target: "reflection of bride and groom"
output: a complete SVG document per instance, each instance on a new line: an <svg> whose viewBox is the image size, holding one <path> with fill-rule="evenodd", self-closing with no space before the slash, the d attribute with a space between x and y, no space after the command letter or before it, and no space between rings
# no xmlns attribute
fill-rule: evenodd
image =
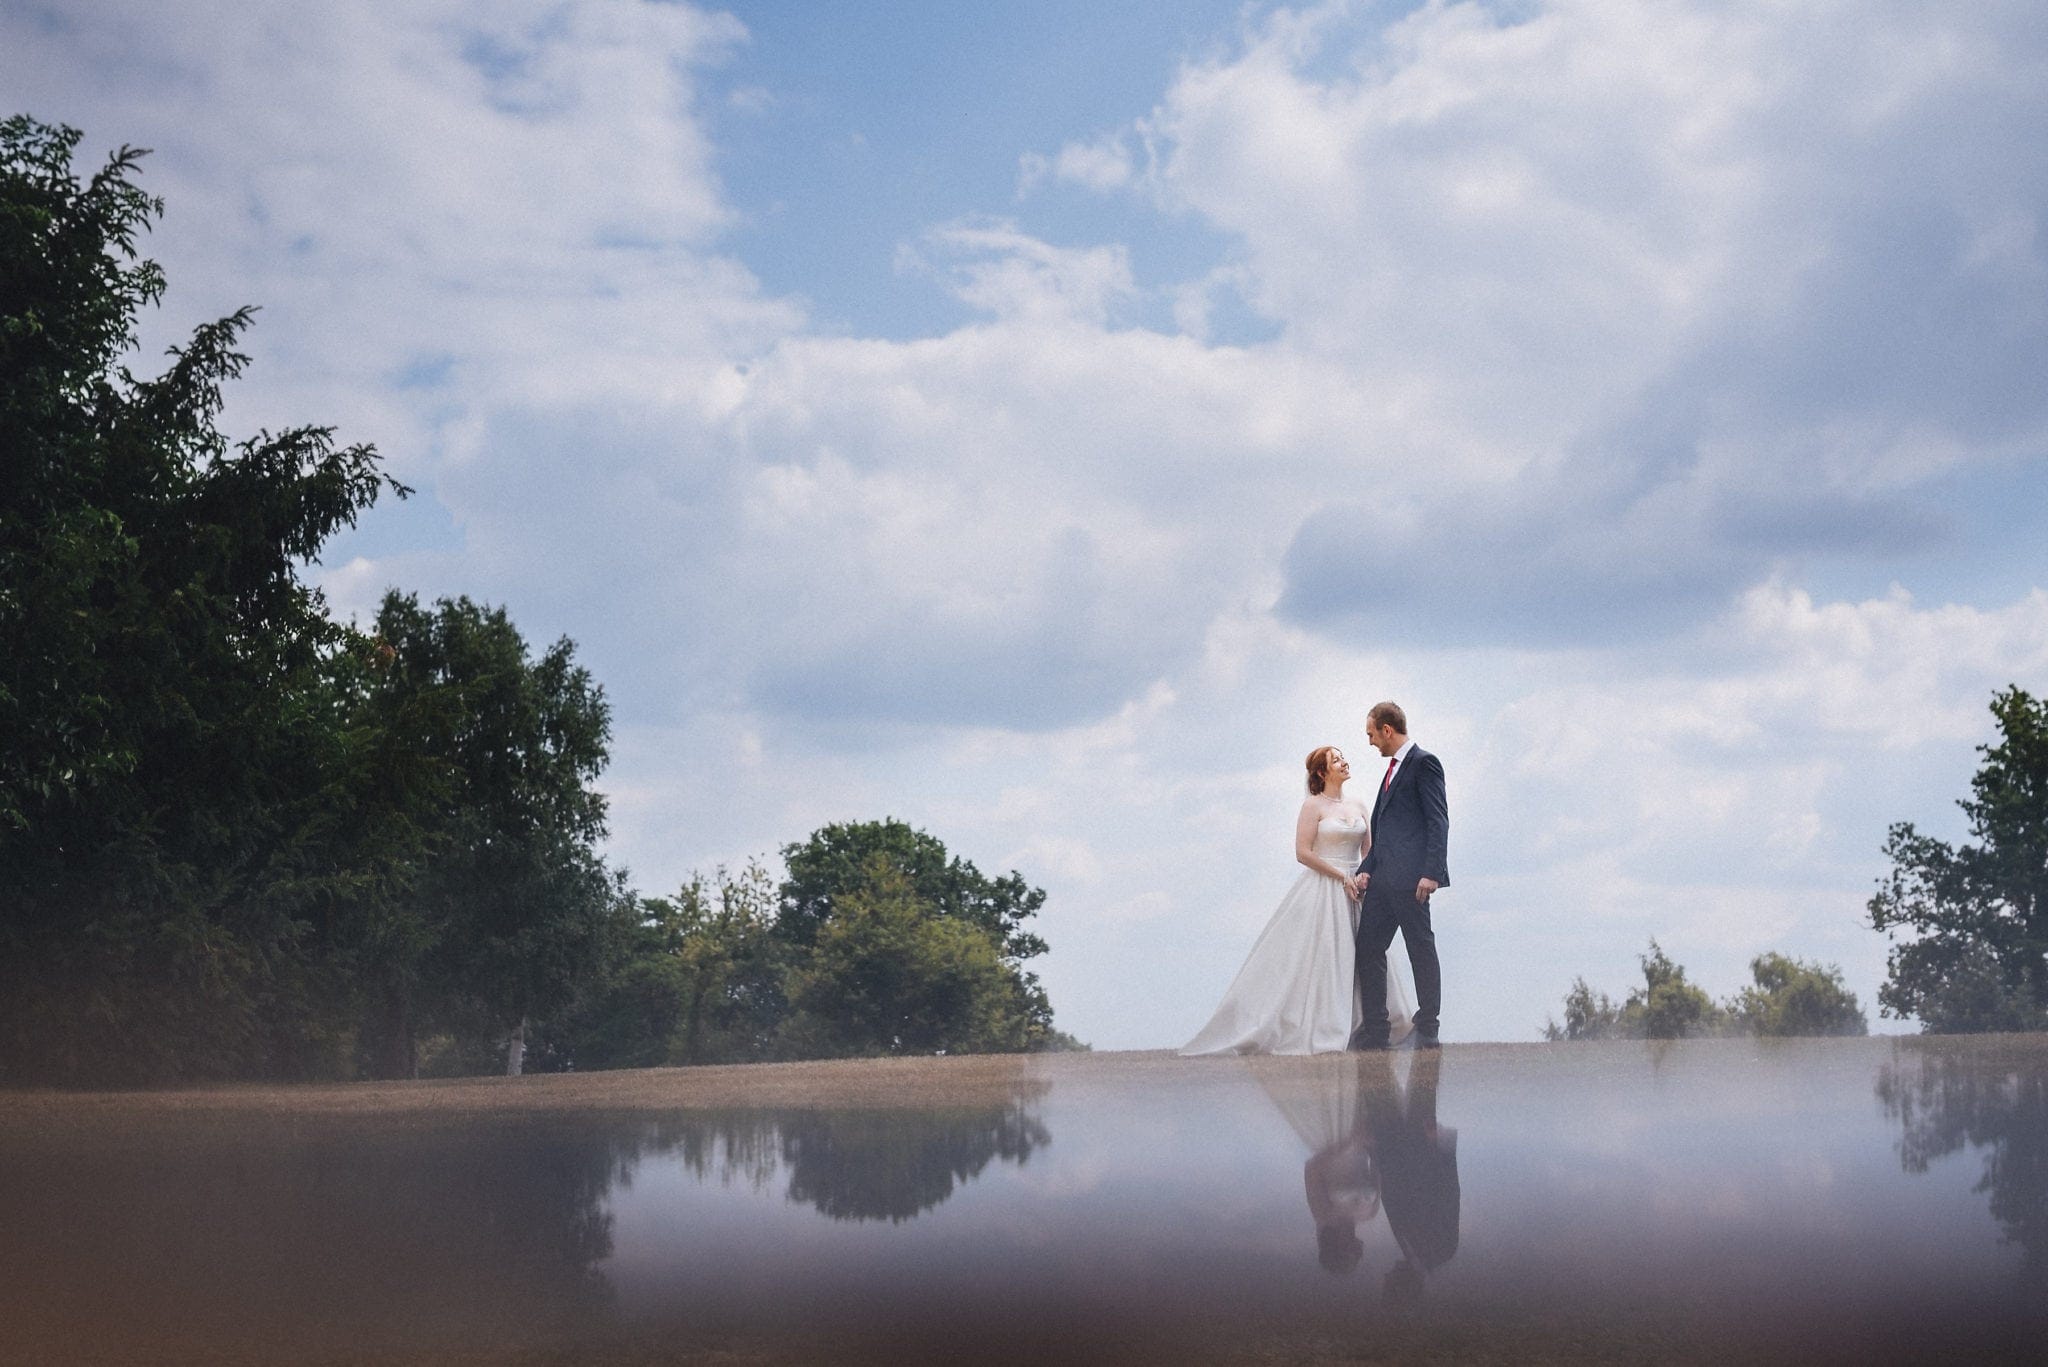
<svg viewBox="0 0 2048 1367"><path fill-rule="evenodd" d="M1292 1054L1381 1049L1403 1040L1425 1050L1437 1046L1442 981L1431 923L1431 895L1447 883L1448 816L1443 769L1436 757L1410 741L1402 708L1382 701L1368 714L1368 738L1388 764L1370 808L1344 797L1351 767L1338 747L1320 746L1306 760L1308 794L1297 819L1295 858L1306 867L1271 916L1208 1024L1180 1052L1186 1054ZM1388 950L1398 930L1416 982L1416 1004L1411 1010L1399 976L1390 971Z"/></svg>
<svg viewBox="0 0 2048 1367"><path fill-rule="evenodd" d="M1306 1200L1316 1228L1319 1261L1330 1273L1349 1273L1360 1264L1365 1247L1357 1228L1382 1212L1401 1255L1384 1277L1384 1292L1389 1305L1413 1304L1423 1292L1426 1275L1450 1260L1458 1246L1461 1195L1457 1167L1457 1132L1437 1124L1437 1096L1442 1054L1428 1050L1415 1055L1404 1087L1390 1058L1376 1053L1347 1062L1313 1066L1315 1071L1272 1072L1273 1065L1260 1065L1254 1072L1272 1101L1311 1152L1303 1171Z"/></svg>

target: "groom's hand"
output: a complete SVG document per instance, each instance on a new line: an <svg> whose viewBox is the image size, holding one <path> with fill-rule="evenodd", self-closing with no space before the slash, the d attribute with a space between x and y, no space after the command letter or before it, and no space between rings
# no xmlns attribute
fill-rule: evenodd
<svg viewBox="0 0 2048 1367"><path fill-rule="evenodd" d="M1429 896L1440 886L1435 880L1426 877L1419 879L1415 894L1417 902L1427 903Z"/></svg>

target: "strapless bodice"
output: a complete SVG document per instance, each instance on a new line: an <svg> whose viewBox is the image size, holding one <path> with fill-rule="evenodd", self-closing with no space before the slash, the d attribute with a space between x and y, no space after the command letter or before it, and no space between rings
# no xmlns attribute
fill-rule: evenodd
<svg viewBox="0 0 2048 1367"><path fill-rule="evenodd" d="M1358 863L1367 825L1364 818L1349 818L1341 816L1328 816L1319 820L1313 848L1315 854L1347 871Z"/></svg>

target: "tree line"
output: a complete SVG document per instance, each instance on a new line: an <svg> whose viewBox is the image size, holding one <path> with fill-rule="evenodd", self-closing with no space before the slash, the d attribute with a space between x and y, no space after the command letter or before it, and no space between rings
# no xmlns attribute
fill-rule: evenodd
<svg viewBox="0 0 2048 1367"><path fill-rule="evenodd" d="M1024 962L1047 948L1025 925L1045 900L1015 872L992 879L928 834L896 819L829 825L782 851L787 874L778 885L760 862L691 877L673 896L638 899L610 925L613 939L596 973L534 1034L531 1066L545 1070L749 1062L796 1058L1036 1051L1085 1047L1054 1027L1050 999Z"/></svg>
<svg viewBox="0 0 2048 1367"><path fill-rule="evenodd" d="M1618 1003L1579 977L1564 999L1563 1022L1549 1021L1543 1033L1548 1040L1663 1039L1723 1035L1803 1036L1868 1034L1868 1022L1855 995L1844 987L1839 967L1810 963L1770 951L1751 961L1752 983L1719 1004L1652 940L1639 961L1645 981Z"/></svg>
<svg viewBox="0 0 2048 1367"><path fill-rule="evenodd" d="M1911 823L1894 824L1883 848L1892 865L1867 905L1870 926L1893 940L1878 1000L1884 1015L1917 1019L1926 1033L1977 1033L2048 1030L2048 702L2012 685L1994 695L1990 707L2000 738L1978 748L1984 762L1972 780L1972 797L1961 801L1971 839L1957 845L1923 834ZM1767 953L1752 961L1753 985L1718 1005L1653 940L1640 961L1645 980L1619 1003L1578 978L1564 1000L1564 1021L1546 1024L1546 1039L1667 1038L1712 1034L1815 1035L1867 1033L1867 1021L1856 998L1842 986L1840 969Z"/></svg>
<svg viewBox="0 0 2048 1367"><path fill-rule="evenodd" d="M785 851L789 876L775 887L759 867L690 882L673 898L640 898L601 857L611 708L567 638L534 652L501 607L391 591L368 625L337 620L303 570L383 499L407 496L372 449L311 425L231 441L218 427L224 388L244 370L248 308L196 329L155 376L130 372L139 313L164 298L165 275L137 246L164 206L136 184L140 152L124 147L88 178L72 168L79 132L17 115L0 123L0 906L0 1083L142 1083L211 1078L396 1077L516 1064L563 1067L950 1049L1027 1049L1063 1042L1028 960L1046 945L1022 927L1044 900L1016 874L992 880L899 821L829 827Z"/></svg>

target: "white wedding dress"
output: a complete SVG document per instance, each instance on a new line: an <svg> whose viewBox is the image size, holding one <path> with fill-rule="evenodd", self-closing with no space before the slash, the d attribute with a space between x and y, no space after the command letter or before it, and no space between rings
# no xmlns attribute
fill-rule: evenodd
<svg viewBox="0 0 2048 1367"><path fill-rule="evenodd" d="M1179 1051L1183 1056L1245 1053L1308 1054L1344 1050L1361 1017L1355 982L1355 939L1357 908L1339 881L1305 867L1269 920L1208 1024ZM1367 827L1363 817L1326 816L1318 823L1313 852L1339 869L1356 868ZM1400 1040L1410 1029L1413 1008L1391 961L1387 975L1387 1005L1393 1039Z"/></svg>

